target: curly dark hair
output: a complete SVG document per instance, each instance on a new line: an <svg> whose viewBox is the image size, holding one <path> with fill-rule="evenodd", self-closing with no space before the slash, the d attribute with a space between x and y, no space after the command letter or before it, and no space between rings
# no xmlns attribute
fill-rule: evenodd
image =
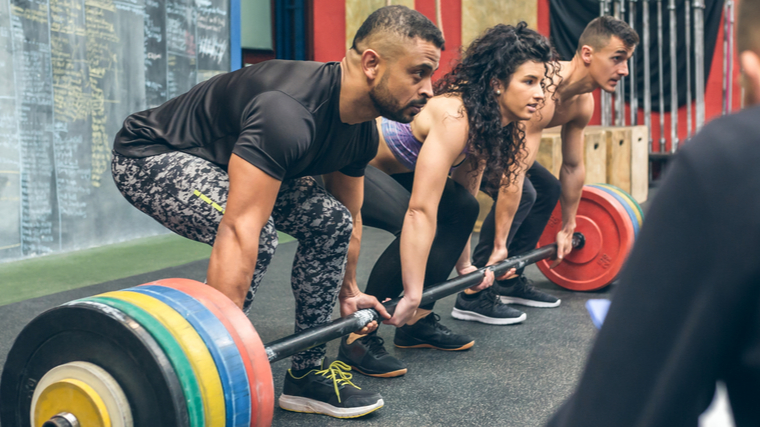
<svg viewBox="0 0 760 427"><path fill-rule="evenodd" d="M475 164L485 163L486 167L482 187L491 191L498 189L502 174L507 177L505 184L513 182L517 171L513 166L520 163L524 156L525 136L524 125L519 122L513 122L506 126L501 126L501 113L492 85L493 79L498 79L508 85L513 74L518 67L528 61L544 62L545 77L540 84L545 93L551 93L554 100L559 75L559 57L548 39L535 31L528 28L526 22L521 22L516 26L499 24L491 28L471 43L453 69L434 84L435 95L454 94L461 96L468 118L469 128L467 147L469 156L474 156Z"/></svg>

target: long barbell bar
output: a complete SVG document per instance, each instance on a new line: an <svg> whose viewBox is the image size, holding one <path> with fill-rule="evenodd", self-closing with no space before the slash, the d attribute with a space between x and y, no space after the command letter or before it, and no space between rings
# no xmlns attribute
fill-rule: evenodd
<svg viewBox="0 0 760 427"><path fill-rule="evenodd" d="M371 322L382 320L380 315L375 309L361 309L352 314L318 327L313 328L276 340L265 345L265 351L270 362L274 362L308 349L359 330ZM555 255L557 248L556 244L550 244L536 249L523 255L511 257L499 263L482 268L469 274L451 279L423 290L419 306L423 306L478 284L483 280L486 271L493 271L495 277L499 277L513 268L519 269ZM577 232L573 234L572 243L574 249L581 249L585 243L584 235ZM397 298L382 304L391 315L401 298Z"/></svg>

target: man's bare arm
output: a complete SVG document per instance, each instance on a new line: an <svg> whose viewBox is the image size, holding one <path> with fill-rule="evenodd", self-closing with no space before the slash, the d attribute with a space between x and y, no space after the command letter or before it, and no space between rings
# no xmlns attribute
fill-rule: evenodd
<svg viewBox="0 0 760 427"><path fill-rule="evenodd" d="M228 168L230 187L225 213L219 226L216 239L212 251L207 276L207 283L220 291L242 308L253 277L258 254L260 233L270 217L281 183L250 163L233 154L230 160Z"/></svg>
<svg viewBox="0 0 760 427"><path fill-rule="evenodd" d="M575 230L577 209L579 204L585 179L585 167L583 159L584 141L584 130L589 121L594 109L594 101L590 94L585 94L578 101L578 110L574 118L563 126L561 131L562 145L562 165L560 171L560 177L561 191L560 198L562 217L562 228L557 236L558 251L557 264L572 250L572 235Z"/></svg>

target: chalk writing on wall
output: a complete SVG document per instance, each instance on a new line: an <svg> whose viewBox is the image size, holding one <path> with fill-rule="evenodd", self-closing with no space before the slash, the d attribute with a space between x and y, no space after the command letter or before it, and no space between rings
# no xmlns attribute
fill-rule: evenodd
<svg viewBox="0 0 760 427"><path fill-rule="evenodd" d="M0 261L100 245L162 232L163 228L129 205L117 191L110 176L112 139L129 113L156 106L186 91L199 82L229 70L229 6L227 0L11 0L0 3L0 219Z"/></svg>

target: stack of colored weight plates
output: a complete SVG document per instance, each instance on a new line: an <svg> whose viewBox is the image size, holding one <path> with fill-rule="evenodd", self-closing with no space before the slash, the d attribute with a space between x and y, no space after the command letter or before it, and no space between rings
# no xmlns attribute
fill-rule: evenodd
<svg viewBox="0 0 760 427"><path fill-rule="evenodd" d="M579 291L588 291L603 288L613 281L622 266L635 239L635 232L639 225L634 214L625 208L619 200L609 192L589 185L583 187L583 192L576 216L576 230L585 236L585 244L583 248L574 250L555 268L551 268L552 260L538 261L537 266L550 281L567 289ZM539 241L538 247L555 243L557 234L562 227L561 208L558 203Z"/></svg>
<svg viewBox="0 0 760 427"><path fill-rule="evenodd" d="M53 416L63 413L76 418L82 426L105 427L153 426L212 427L241 427L270 425L274 406L274 392L269 362L263 345L250 322L238 307L223 295L205 284L183 279L169 279L68 303L50 310L35 318L19 335L8 356L0 385L0 420L3 426L39 427Z"/></svg>
<svg viewBox="0 0 760 427"><path fill-rule="evenodd" d="M626 210L631 218L634 229L635 236L638 236L638 232L643 222L643 211L633 197L618 187L608 184L592 184L591 187L599 188L613 196Z"/></svg>

